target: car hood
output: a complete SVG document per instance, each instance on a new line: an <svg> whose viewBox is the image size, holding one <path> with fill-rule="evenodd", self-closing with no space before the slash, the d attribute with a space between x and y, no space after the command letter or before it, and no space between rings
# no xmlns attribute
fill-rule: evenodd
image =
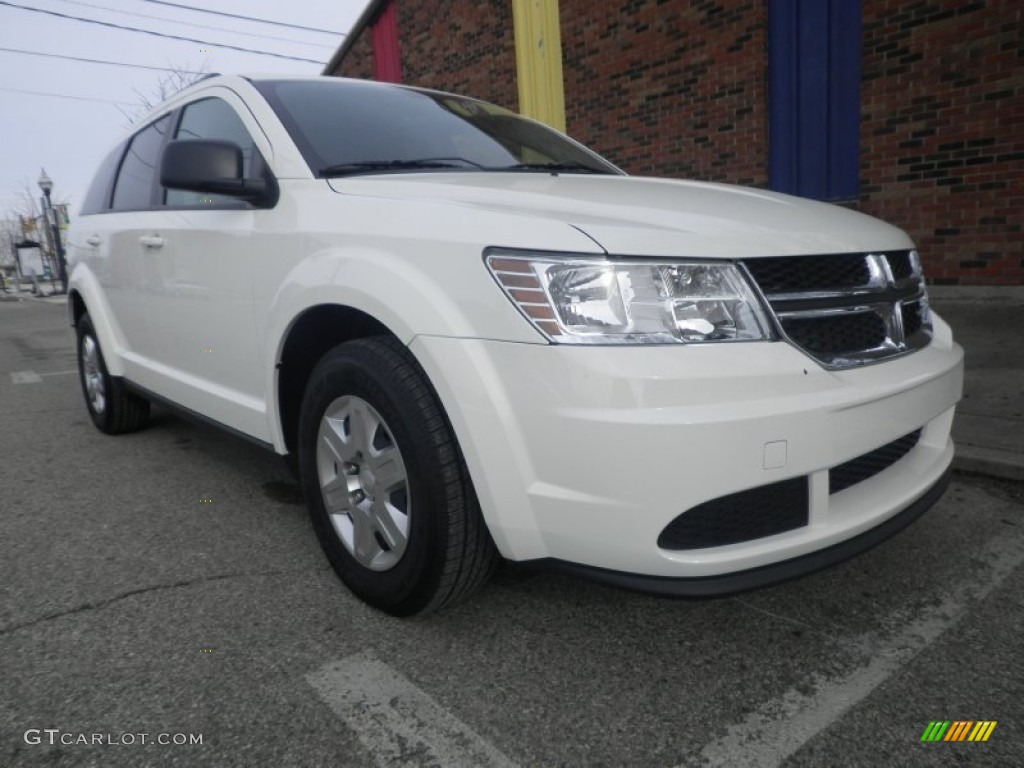
<svg viewBox="0 0 1024 768"><path fill-rule="evenodd" d="M561 221L582 231L612 255L738 258L832 253L909 248L913 244L901 230L876 219L842 207L757 189L713 183L623 176L595 176L506 172L502 173L435 173L367 176L332 179L329 185L339 193L448 205L492 211L514 214L521 224L521 216ZM500 230L489 245L502 246Z"/></svg>

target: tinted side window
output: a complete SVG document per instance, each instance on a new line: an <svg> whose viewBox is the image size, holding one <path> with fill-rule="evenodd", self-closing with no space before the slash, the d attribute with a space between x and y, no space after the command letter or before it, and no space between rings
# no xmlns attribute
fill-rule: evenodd
<svg viewBox="0 0 1024 768"><path fill-rule="evenodd" d="M125 147L122 142L112 151L106 157L101 164L86 194L79 215L88 215L102 212L107 209L111 189L118 165Z"/></svg>
<svg viewBox="0 0 1024 768"><path fill-rule="evenodd" d="M160 150L169 126L169 116L165 116L133 137L120 168L115 186L112 206L114 210L128 210L148 208L152 205L152 192Z"/></svg>
<svg viewBox="0 0 1024 768"><path fill-rule="evenodd" d="M207 98L186 106L175 139L215 139L229 141L241 147L243 159L243 175L247 178L260 175L262 168L261 158L253 140L240 118L229 104L218 98ZM172 206L222 204L239 204L238 198L172 189L167 189L166 194L166 204Z"/></svg>

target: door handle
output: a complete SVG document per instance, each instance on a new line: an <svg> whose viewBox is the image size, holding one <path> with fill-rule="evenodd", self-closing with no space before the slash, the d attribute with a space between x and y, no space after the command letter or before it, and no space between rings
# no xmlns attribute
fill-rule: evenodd
<svg viewBox="0 0 1024 768"><path fill-rule="evenodd" d="M92 235L86 238L86 243L91 246L97 247L101 244L102 240L99 235Z"/></svg>
<svg viewBox="0 0 1024 768"><path fill-rule="evenodd" d="M140 243L147 248L161 248L164 244L164 239L156 235L151 236L143 236L139 238Z"/></svg>

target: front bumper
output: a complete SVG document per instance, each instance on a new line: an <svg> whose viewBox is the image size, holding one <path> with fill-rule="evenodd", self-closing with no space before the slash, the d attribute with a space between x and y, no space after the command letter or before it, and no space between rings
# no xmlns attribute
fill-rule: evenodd
<svg viewBox="0 0 1024 768"><path fill-rule="evenodd" d="M944 493L950 481L951 471L947 470L926 493L910 505L874 528L833 545L798 557L746 570L712 576L675 578L625 573L553 559L528 561L531 567L561 571L618 587L654 594L673 596L706 597L724 595L770 585L815 572L853 557L877 545L909 525L935 504Z"/></svg>
<svg viewBox="0 0 1024 768"><path fill-rule="evenodd" d="M954 409L962 391L963 355L944 322L936 316L933 344L911 355L856 369L828 372L786 342L667 347L566 347L418 336L410 346L437 389L459 439L489 527L501 553L509 559L556 561L598 571L649 577L642 588L686 593L685 587L655 588L664 579L695 579L727 585L738 572L772 581L804 557L803 571L846 557L906 522L937 499L952 458L950 432ZM786 532L728 545L685 550L660 549L659 534L680 514L710 500L792 478L808 478L807 524ZM911 451L883 471L842 491L829 494L828 470L920 429L920 439ZM709 592L745 588L724 585Z"/></svg>

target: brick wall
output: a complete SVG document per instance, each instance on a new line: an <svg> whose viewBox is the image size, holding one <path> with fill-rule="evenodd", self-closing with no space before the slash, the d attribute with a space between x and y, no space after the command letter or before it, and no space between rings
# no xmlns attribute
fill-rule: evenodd
<svg viewBox="0 0 1024 768"><path fill-rule="evenodd" d="M340 69L332 74L339 76L366 79L374 79L374 67L373 36L372 30L368 27L360 32L355 42L342 62Z"/></svg>
<svg viewBox="0 0 1024 768"><path fill-rule="evenodd" d="M560 8L567 121L567 132L604 155L631 174L694 178L764 186L767 182L765 43L765 10L763 2L657 2L653 0L562 0Z"/></svg>
<svg viewBox="0 0 1024 768"><path fill-rule="evenodd" d="M396 7L403 83L450 91L486 100L516 111L518 104L512 13L509 0L394 0ZM350 77L373 78L372 31L366 29L342 62L338 74Z"/></svg>
<svg viewBox="0 0 1024 768"><path fill-rule="evenodd" d="M921 250L929 278L938 283L1024 283L1024 242L1021 225L1024 220L1024 21L1019 0L900 2L896 0L865 0L862 92L861 157L861 209L907 229Z"/></svg>
<svg viewBox="0 0 1024 768"><path fill-rule="evenodd" d="M1018 0L864 0L860 198L853 206L905 228L919 245L929 278L938 283L1024 283L1024 5ZM633 174L681 177L767 186L766 0L560 0L567 131ZM515 51L509 0L396 0L404 82L465 93L516 109ZM372 50L368 29L342 62L342 74L372 76Z"/></svg>

